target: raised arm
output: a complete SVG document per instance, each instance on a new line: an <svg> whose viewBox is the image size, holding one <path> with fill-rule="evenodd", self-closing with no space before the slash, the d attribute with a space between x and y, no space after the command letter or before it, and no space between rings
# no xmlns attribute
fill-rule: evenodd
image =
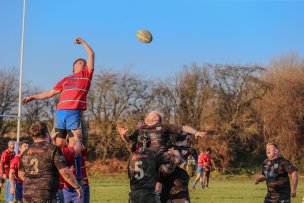
<svg viewBox="0 0 304 203"><path fill-rule="evenodd" d="M95 56L94 52L90 46L81 38L79 38L79 37L75 39L75 43L78 44L82 44L84 47L88 55L87 64L88 68L90 72L94 70L94 64Z"/></svg>
<svg viewBox="0 0 304 203"><path fill-rule="evenodd" d="M184 132L189 133L194 135L196 137L194 138L201 137L205 137L207 134L207 132L204 132L198 131L193 128L189 126L182 126L183 133Z"/></svg>
<svg viewBox="0 0 304 203"><path fill-rule="evenodd" d="M116 127L117 127L118 132L123 140L127 143L130 143L130 140L128 135L127 134L128 129L124 127L122 123L117 123Z"/></svg>
<svg viewBox="0 0 304 203"><path fill-rule="evenodd" d="M61 92L59 90L55 90L53 89L48 91L47 91L34 95L26 97L22 100L22 104L24 104L24 105L34 100L41 100L49 98L54 96L59 93Z"/></svg>

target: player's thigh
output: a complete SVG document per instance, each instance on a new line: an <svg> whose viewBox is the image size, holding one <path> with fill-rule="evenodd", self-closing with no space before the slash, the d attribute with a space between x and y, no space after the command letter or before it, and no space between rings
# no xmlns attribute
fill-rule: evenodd
<svg viewBox="0 0 304 203"><path fill-rule="evenodd" d="M82 121L81 115L81 111L79 110L71 110L71 112L69 112L65 119L66 127L67 130L72 130L81 129L81 119Z"/></svg>

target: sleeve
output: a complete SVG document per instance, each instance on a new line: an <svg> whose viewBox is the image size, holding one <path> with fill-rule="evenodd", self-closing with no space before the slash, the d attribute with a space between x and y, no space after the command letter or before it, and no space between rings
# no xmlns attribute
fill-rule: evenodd
<svg viewBox="0 0 304 203"><path fill-rule="evenodd" d="M55 90L57 90L62 91L63 89L63 83L65 82L66 78L63 79L56 84L53 88Z"/></svg>
<svg viewBox="0 0 304 203"><path fill-rule="evenodd" d="M62 152L66 161L67 162L71 162L75 156L75 151L73 147L64 147L63 149L62 147Z"/></svg>
<svg viewBox="0 0 304 203"><path fill-rule="evenodd" d="M17 158L13 158L10 163L10 169L17 171L18 169L18 165Z"/></svg>
<svg viewBox="0 0 304 203"><path fill-rule="evenodd" d="M23 160L21 155L20 160L18 171L22 171L25 172L25 170L24 165L22 160ZM23 154L24 154L24 153L23 152Z"/></svg>
<svg viewBox="0 0 304 203"><path fill-rule="evenodd" d="M135 152L137 148L136 145L137 147L137 138L139 134L139 130L137 128L133 133L128 136L129 141L128 145L129 143L129 149L132 151L130 152Z"/></svg>
<svg viewBox="0 0 304 203"><path fill-rule="evenodd" d="M94 69L91 71L89 71L88 66L86 66L83 71L85 71L83 73L85 77L90 78L88 79L92 79L94 71Z"/></svg>
<svg viewBox="0 0 304 203"><path fill-rule="evenodd" d="M168 133L173 134L180 134L184 131L182 131L182 126L180 125L170 124L167 124L163 125L165 129L166 129Z"/></svg>
<svg viewBox="0 0 304 203"><path fill-rule="evenodd" d="M8 157L8 155L6 151L4 151L1 155L1 163L5 163L7 161Z"/></svg>
<svg viewBox="0 0 304 203"><path fill-rule="evenodd" d="M57 169L59 170L63 168L67 167L67 164L63 154L61 150L57 147L56 146L54 153L54 163Z"/></svg>
<svg viewBox="0 0 304 203"><path fill-rule="evenodd" d="M284 160L281 161L282 166L286 172L290 174L294 172L295 171L297 171L297 168L292 165L289 161L284 159Z"/></svg>
<svg viewBox="0 0 304 203"><path fill-rule="evenodd" d="M139 134L139 129L137 129L132 133L128 136L128 137L131 142L137 141L137 138Z"/></svg>

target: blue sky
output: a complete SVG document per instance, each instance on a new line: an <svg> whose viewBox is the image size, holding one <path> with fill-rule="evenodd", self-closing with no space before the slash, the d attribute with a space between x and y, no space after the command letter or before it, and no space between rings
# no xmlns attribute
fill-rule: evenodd
<svg viewBox="0 0 304 203"><path fill-rule="evenodd" d="M286 53L297 52L302 58L304 53L303 39L304 33L304 1L228 1L160 0L147 1L139 0L113 0L109 1L93 0L55 0L49 1L27 0L23 73L24 81L29 81L42 90L49 90L64 76L71 74L73 61L77 58L82 57L87 58L83 47L72 44L75 37L80 36L88 42L95 52L96 57L95 66L97 72L103 69L111 69L115 71L122 71L127 69L146 78L164 78L173 75L181 70L183 65L195 62L200 65L206 63L253 64L267 65L270 59L277 58ZM0 33L1 44L0 53L0 68L15 68L19 70L22 15L23 0L15 0L11 1L1 1L0 24L1 28ZM139 42L135 37L135 32L140 29L150 30L154 38L153 42L147 45Z"/></svg>

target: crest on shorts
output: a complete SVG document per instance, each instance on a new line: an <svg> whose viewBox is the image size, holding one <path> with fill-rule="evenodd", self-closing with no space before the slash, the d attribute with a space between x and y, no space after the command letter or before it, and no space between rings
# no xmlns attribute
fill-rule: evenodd
<svg viewBox="0 0 304 203"><path fill-rule="evenodd" d="M156 131L157 129L158 131L162 129L161 128L163 127L160 126L156 127Z"/></svg>

